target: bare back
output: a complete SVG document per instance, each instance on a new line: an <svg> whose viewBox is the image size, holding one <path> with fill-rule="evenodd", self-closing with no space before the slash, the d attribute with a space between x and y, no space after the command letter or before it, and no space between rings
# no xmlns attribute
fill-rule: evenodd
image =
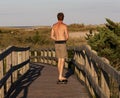
<svg viewBox="0 0 120 98"><path fill-rule="evenodd" d="M53 25L51 33L51 38L55 40L55 41L66 40L68 39L68 35L67 26L62 22L57 22L57 23Z"/></svg>

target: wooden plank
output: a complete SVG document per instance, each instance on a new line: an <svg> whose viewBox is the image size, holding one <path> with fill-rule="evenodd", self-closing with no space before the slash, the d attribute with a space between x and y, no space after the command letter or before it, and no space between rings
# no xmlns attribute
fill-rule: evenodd
<svg viewBox="0 0 120 98"><path fill-rule="evenodd" d="M72 75L68 78L68 83L66 84L58 84L56 83L58 78L57 67L52 66L48 65L46 65L38 63L34 63L33 65L32 63L32 67L31 72L27 73L29 74L25 76L22 80L18 82L19 84L16 88L12 96L7 96L10 97L15 97L19 98L27 96L27 98L90 98L89 95L88 91L87 90L84 85L81 84L80 81L77 80L76 76ZM18 97L17 95L19 90L21 90L21 93L20 91ZM67 71L64 70L64 74L67 74ZM22 87L23 89L20 88Z"/></svg>

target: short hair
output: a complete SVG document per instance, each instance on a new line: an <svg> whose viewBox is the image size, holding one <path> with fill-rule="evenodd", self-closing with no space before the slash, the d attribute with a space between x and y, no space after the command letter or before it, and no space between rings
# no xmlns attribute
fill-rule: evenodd
<svg viewBox="0 0 120 98"><path fill-rule="evenodd" d="M61 12L57 14L57 19L62 21L64 18L64 14Z"/></svg>

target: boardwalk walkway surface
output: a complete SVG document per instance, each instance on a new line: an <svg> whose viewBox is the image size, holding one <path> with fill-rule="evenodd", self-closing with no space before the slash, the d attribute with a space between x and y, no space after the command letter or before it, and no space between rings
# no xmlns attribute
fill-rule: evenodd
<svg viewBox="0 0 120 98"><path fill-rule="evenodd" d="M57 71L57 67L52 66L48 65L46 65L38 63L33 63L32 62L30 71L16 83L11 88L8 93L8 96L5 98L90 98L87 90L84 85L83 85L78 81L74 75L71 75L68 79L68 83L66 84L56 84L58 74ZM65 72L64 74L68 73L66 72L68 71L64 71Z"/></svg>

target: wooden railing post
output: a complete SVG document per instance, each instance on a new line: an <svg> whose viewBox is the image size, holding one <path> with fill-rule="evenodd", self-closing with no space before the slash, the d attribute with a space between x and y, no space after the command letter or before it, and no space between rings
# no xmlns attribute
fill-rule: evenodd
<svg viewBox="0 0 120 98"><path fill-rule="evenodd" d="M18 64L18 56L17 52L12 52L12 67L13 67ZM18 71L17 70L13 72L12 75L12 79L13 77L12 82L15 82L17 80L18 76L17 77Z"/></svg>
<svg viewBox="0 0 120 98"><path fill-rule="evenodd" d="M52 51L52 57L56 58L54 57L56 57L55 54L55 50L52 49L51 53ZM57 63L56 59L55 61L54 59L52 62L52 65L56 65Z"/></svg>
<svg viewBox="0 0 120 98"><path fill-rule="evenodd" d="M95 64L94 66L95 62L93 65L93 62L91 62L91 75L94 80L94 82L98 85L99 85L98 82L98 78L96 70L98 69L95 68ZM94 97L95 95L95 93L92 87L91 88L91 93Z"/></svg>
<svg viewBox="0 0 120 98"><path fill-rule="evenodd" d="M82 65L85 65L85 58L83 57L84 51L82 51L82 54L77 54L76 56L80 55L79 56L79 59L77 59L78 63Z"/></svg>
<svg viewBox="0 0 120 98"><path fill-rule="evenodd" d="M39 51L41 52L41 57L45 56L44 55L44 51L43 50ZM41 61L42 64L44 61L44 59L42 57L40 61Z"/></svg>
<svg viewBox="0 0 120 98"><path fill-rule="evenodd" d="M28 50L25 52L26 54L25 58L26 56L26 60L29 59L30 59L30 51ZM27 63L26 66L26 71L29 70L29 63Z"/></svg>
<svg viewBox="0 0 120 98"><path fill-rule="evenodd" d="M22 62L21 63L25 61L26 61L26 55L24 50L22 53ZM23 75L26 71L26 65L22 67L22 73Z"/></svg>
<svg viewBox="0 0 120 98"><path fill-rule="evenodd" d="M101 73L101 88L104 93L105 91L105 93L107 97L108 98L110 98L110 90L108 84L108 82L111 80L108 80L109 78L106 73L102 70Z"/></svg>
<svg viewBox="0 0 120 98"><path fill-rule="evenodd" d="M37 51L34 51L34 55L35 57L34 62L37 62Z"/></svg>
<svg viewBox="0 0 120 98"><path fill-rule="evenodd" d="M45 60L44 58L44 63L48 63L47 57L46 59L48 53L47 50L44 50L44 54Z"/></svg>
<svg viewBox="0 0 120 98"><path fill-rule="evenodd" d="M50 57L52 57L52 53L50 49L48 51L48 57L52 58ZM52 62L50 58L48 61L49 64L52 64Z"/></svg>
<svg viewBox="0 0 120 98"><path fill-rule="evenodd" d="M4 66L6 66L6 68L5 72L6 70L5 74L10 70L12 66L12 61L11 63L12 59L11 60L12 57L11 52L5 59L4 65L5 64ZM8 91L10 87L12 82L11 77L11 76L7 79L6 84L6 91Z"/></svg>
<svg viewBox="0 0 120 98"><path fill-rule="evenodd" d="M0 81L3 77L3 60L0 60ZM4 98L4 88L3 85L0 89L0 98Z"/></svg>
<svg viewBox="0 0 120 98"><path fill-rule="evenodd" d="M21 52L18 52L18 60L17 64L20 64L22 61L22 56ZM21 67L18 71L18 75L20 75L18 77L22 75L22 69Z"/></svg>
<svg viewBox="0 0 120 98"><path fill-rule="evenodd" d="M56 51L52 49L52 57L56 57L55 52Z"/></svg>

